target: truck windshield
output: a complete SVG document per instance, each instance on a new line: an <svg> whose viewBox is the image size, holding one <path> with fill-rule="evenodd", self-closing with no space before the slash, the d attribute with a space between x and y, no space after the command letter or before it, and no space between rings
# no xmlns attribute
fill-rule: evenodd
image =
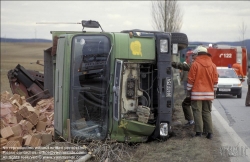
<svg viewBox="0 0 250 162"><path fill-rule="evenodd" d="M98 35L87 35L83 36L77 36L73 38L72 47L72 57L71 78L71 89L70 112L71 130L71 134L73 137L77 137L85 139L104 139L106 136L108 128L107 129L108 121L108 99L109 71L109 55L111 51L111 44L109 38L105 36Z"/></svg>

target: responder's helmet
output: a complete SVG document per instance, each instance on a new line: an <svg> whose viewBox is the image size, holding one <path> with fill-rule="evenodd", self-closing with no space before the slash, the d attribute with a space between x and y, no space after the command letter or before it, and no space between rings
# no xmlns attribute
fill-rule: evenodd
<svg viewBox="0 0 250 162"><path fill-rule="evenodd" d="M201 46L197 46L194 50L193 52L198 54L199 55L203 55L201 54L205 55L203 54L210 56L211 58L211 54L209 53L208 52L206 47Z"/></svg>
<svg viewBox="0 0 250 162"><path fill-rule="evenodd" d="M241 63L241 60L239 59L238 58L237 63Z"/></svg>
<svg viewBox="0 0 250 162"><path fill-rule="evenodd" d="M200 54L202 53L207 54L207 48L206 48L202 46L197 46L194 50L193 52L197 54L201 53Z"/></svg>

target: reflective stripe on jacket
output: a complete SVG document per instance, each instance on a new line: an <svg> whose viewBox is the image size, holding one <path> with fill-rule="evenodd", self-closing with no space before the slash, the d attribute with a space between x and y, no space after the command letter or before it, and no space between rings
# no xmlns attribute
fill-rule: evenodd
<svg viewBox="0 0 250 162"><path fill-rule="evenodd" d="M187 90L191 91L191 100L213 100L214 98L214 93L217 89L218 77L216 66L212 61L211 57L207 55L198 55L194 62L193 62L188 75L188 79Z"/></svg>

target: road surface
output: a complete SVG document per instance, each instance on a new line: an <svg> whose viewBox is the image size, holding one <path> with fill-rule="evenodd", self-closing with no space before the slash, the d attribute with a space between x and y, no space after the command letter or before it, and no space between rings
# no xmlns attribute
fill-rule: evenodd
<svg viewBox="0 0 250 162"><path fill-rule="evenodd" d="M242 93L242 98L238 98L235 96L225 95L221 95L216 98L213 102L213 109L212 113L213 119L213 125L219 132L222 143L222 147L220 151L221 151L222 156L231 156L230 160L233 162L250 162L250 107L245 107L245 101L247 90L247 85L246 80L243 84Z"/></svg>

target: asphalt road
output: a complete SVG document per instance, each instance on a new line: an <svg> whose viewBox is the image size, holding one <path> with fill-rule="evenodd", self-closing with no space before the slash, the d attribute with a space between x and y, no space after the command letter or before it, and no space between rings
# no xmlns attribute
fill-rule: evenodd
<svg viewBox="0 0 250 162"><path fill-rule="evenodd" d="M229 147L236 148L243 148L243 156L247 153L249 159L250 145L250 107L246 107L245 105L245 101L247 90L247 85L246 81L244 82L243 83L242 94L242 98L237 98L236 96L226 95L221 95L216 98L213 102L213 109L212 113L213 117L213 123L215 127L219 132L224 143L224 149L229 146ZM246 161L242 159L241 160L238 154L231 159L231 161Z"/></svg>

